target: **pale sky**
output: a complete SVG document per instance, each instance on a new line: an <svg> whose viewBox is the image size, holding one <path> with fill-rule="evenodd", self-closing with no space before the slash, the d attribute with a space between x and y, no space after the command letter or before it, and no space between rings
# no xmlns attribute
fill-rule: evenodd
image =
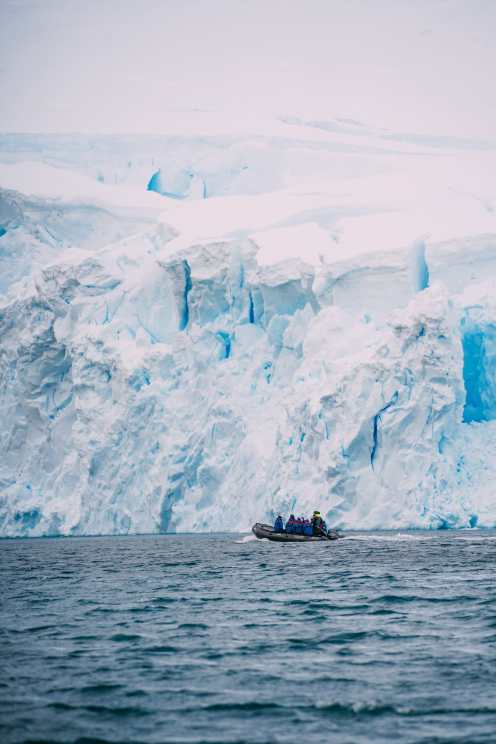
<svg viewBox="0 0 496 744"><path fill-rule="evenodd" d="M165 132L168 111L199 108L259 116L297 115L309 118L349 117L397 131L495 138L496 132L496 99L494 77L496 66L496 0L0 0L0 130L6 132Z"/></svg>

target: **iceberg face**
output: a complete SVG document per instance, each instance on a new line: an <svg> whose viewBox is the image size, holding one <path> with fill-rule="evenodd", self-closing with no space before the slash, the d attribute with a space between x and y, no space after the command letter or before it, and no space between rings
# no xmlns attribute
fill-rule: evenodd
<svg viewBox="0 0 496 744"><path fill-rule="evenodd" d="M451 240L417 236L393 247L380 244L371 251L362 250L363 240L400 209L380 211L375 195L367 207L357 190L351 201L338 192L292 192L204 199L194 175L183 183L181 167L170 181L159 175L149 193L144 182L141 196L96 182L93 198L35 196L4 189L0 206L2 279L0 309L0 535L92 534L139 532L247 530L255 520L271 520L278 513L322 511L330 524L345 528L444 527L495 526L496 508L490 487L496 475L496 308L494 285L496 236L488 231ZM215 183L214 159L210 152L211 183ZM223 160L216 175L226 177ZM181 198L164 200L164 192Z"/></svg>
<svg viewBox="0 0 496 744"><path fill-rule="evenodd" d="M39 267L55 261L67 251L94 252L137 233L149 230L152 223L150 216L143 214L136 215L123 210L89 203L27 197L14 191L0 189L0 295L6 293L13 284L32 275Z"/></svg>
<svg viewBox="0 0 496 744"><path fill-rule="evenodd" d="M496 377L494 373L496 366L496 325L481 314L481 308L468 308L462 318L461 325L463 352L463 373L466 395L463 419L466 423L491 421L496 419Z"/></svg>
<svg viewBox="0 0 496 744"><path fill-rule="evenodd" d="M360 318L314 292L318 272L302 262L259 267L255 243L238 241L195 247L144 266L130 278L130 255L89 258L79 264L43 269L33 293L3 307L0 322L2 342L2 534L68 534L139 531L247 529L256 518L271 519L276 511L308 511L320 504L333 524L348 527L442 526L492 523L495 514L481 513L459 484L460 433L470 422L493 419L494 366L489 356L493 337L487 324L468 340L465 317L440 283L412 295L407 307L394 312L386 325ZM410 272L409 251L405 252L404 274Z"/></svg>

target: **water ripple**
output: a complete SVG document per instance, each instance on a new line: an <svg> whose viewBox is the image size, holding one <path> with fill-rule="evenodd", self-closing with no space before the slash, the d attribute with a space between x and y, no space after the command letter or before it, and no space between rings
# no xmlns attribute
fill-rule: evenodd
<svg viewBox="0 0 496 744"><path fill-rule="evenodd" d="M475 531L459 533L360 533L334 545L284 546L227 536L180 536L0 541L1 652L0 741L4 744L262 744L381 743L385 742L493 744L496 719L496 605L495 580L496 532Z"/></svg>

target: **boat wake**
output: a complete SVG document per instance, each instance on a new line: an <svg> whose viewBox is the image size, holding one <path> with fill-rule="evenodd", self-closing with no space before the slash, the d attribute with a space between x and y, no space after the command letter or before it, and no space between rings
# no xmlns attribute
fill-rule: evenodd
<svg viewBox="0 0 496 744"><path fill-rule="evenodd" d="M391 535L377 534L362 534L358 535L348 534L347 540L366 541L374 540L375 541L393 542L404 541L422 541L435 539L435 535L415 535L400 533Z"/></svg>
<svg viewBox="0 0 496 744"><path fill-rule="evenodd" d="M235 541L235 543L240 544L256 541L258 539L252 534L248 535L244 535L241 539Z"/></svg>

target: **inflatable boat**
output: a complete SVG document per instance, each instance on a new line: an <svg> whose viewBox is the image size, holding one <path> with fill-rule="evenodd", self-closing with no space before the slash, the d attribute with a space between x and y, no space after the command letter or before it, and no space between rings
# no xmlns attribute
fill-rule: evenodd
<svg viewBox="0 0 496 744"><path fill-rule="evenodd" d="M298 534L282 532L275 532L273 526L268 524L256 523L252 528L253 534L259 539L266 539L279 542L326 542L336 540L345 536L335 530L329 530L326 536L310 536Z"/></svg>

